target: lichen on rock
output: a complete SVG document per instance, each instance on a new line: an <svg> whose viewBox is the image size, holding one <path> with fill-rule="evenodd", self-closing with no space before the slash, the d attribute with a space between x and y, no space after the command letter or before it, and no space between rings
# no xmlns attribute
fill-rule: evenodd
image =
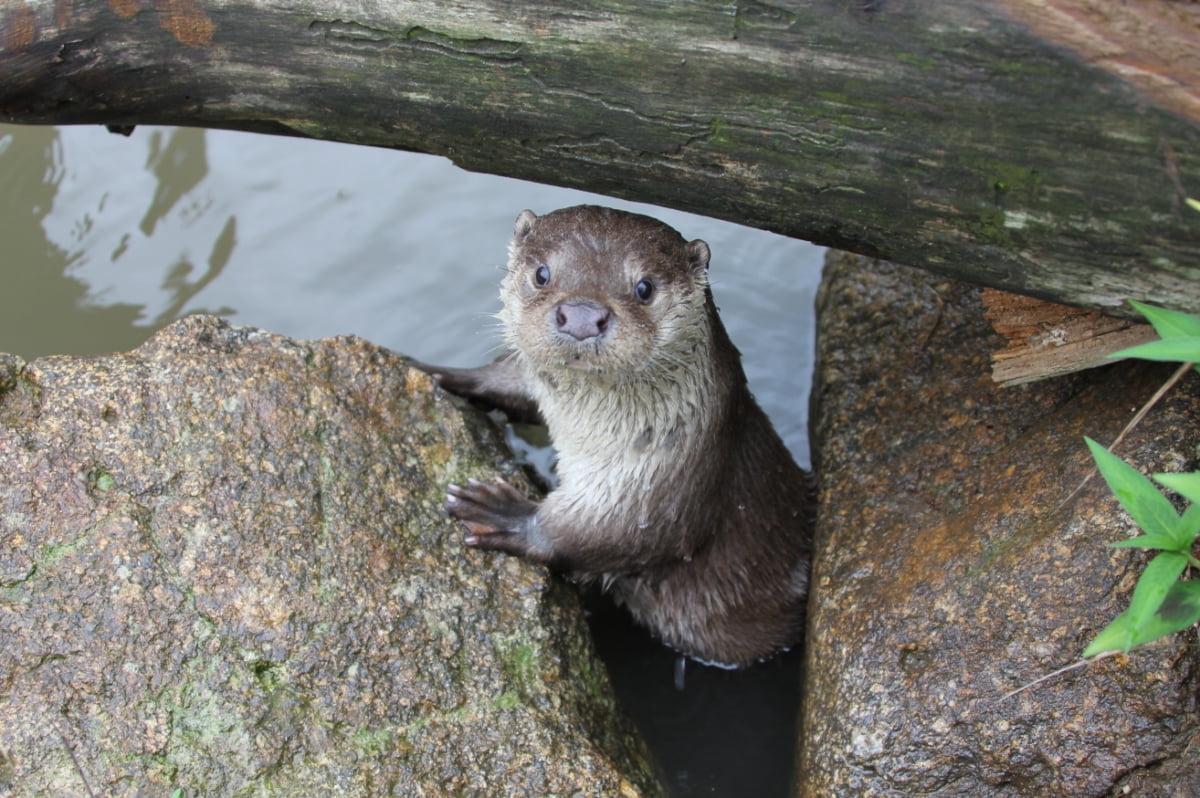
<svg viewBox="0 0 1200 798"><path fill-rule="evenodd" d="M1077 489L1093 467L1083 436L1110 442L1174 367L1133 361L1014 388L1000 388L990 381L989 352L1004 343L984 320L978 289L902 266L831 252L818 304L819 336L814 398L815 458L822 487L810 607L804 734L799 760L801 795L1117 795L1127 785L1146 786L1147 795L1193 794L1200 777L1196 699L1200 665L1194 629L1127 656L1113 657L1005 696L1078 659L1091 638L1126 606L1146 553L1104 546L1137 531L1100 477ZM1145 473L1193 470L1200 423L1200 379L1193 373L1148 415L1117 451Z"/></svg>
<svg viewBox="0 0 1200 798"><path fill-rule="evenodd" d="M573 593L539 569L514 559L462 550L460 531L441 508L445 483L502 472L519 481L486 418L442 393L397 355L355 337L301 342L197 315L172 324L134 352L97 358L49 357L27 364L9 355L0 362L0 774L14 795L106 794L218 795L655 794L658 790L638 742L616 711Z"/></svg>

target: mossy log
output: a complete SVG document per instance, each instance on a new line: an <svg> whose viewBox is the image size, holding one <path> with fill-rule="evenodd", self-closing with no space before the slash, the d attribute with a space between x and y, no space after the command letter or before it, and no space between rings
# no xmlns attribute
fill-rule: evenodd
<svg viewBox="0 0 1200 798"><path fill-rule="evenodd" d="M465 168L574 187L685 209L1056 301L1118 313L1127 297L1200 312L1200 216L1184 200L1200 194L1200 111L1189 69L1199 48L1196 4L1152 0L1126 12L1121 4L1052 0L929 0L692 3L570 0L347 3L340 0L294 0L285 6L260 0L0 0L0 119L24 123L176 124L281 133L442 154Z"/></svg>

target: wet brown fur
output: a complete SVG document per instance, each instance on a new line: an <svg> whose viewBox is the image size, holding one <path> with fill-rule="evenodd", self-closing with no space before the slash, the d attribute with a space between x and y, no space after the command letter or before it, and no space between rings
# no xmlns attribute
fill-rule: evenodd
<svg viewBox="0 0 1200 798"><path fill-rule="evenodd" d="M699 659L733 665L751 664L801 639L814 513L812 478L797 465L749 391L737 351L719 319L707 282L709 251L703 241L686 242L676 231L650 217L583 205L536 217L526 210L518 219L502 290L504 323L511 352L477 370L428 368L446 388L519 415L542 415L558 452L560 485L537 504L500 481L449 487L447 508L468 525L468 545L500 550L559 568L585 579L598 579L641 622L672 646ZM583 341L563 333L557 309L574 301L612 313L605 330ZM636 287L644 279L655 284L650 302L640 301ZM547 267L550 280L540 287L534 276L539 266Z"/></svg>

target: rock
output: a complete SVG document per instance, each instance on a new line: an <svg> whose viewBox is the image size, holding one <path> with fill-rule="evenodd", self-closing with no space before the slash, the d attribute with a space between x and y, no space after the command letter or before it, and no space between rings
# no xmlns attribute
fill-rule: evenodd
<svg viewBox="0 0 1200 798"><path fill-rule="evenodd" d="M1093 469L1084 434L1108 444L1175 367L1129 361L1033 385L1001 389L991 383L988 354L1003 342L985 322L977 290L911 269L837 253L828 262L821 296L814 418L821 507L813 579L803 732L799 763L799 795L1105 795L1129 785L1158 784L1156 795L1194 795L1200 780L1198 697L1200 656L1194 628L1154 646L1071 670L1007 698L1006 694L1076 660L1092 637L1128 605L1132 587L1148 558L1146 552L1104 546L1136 532L1099 475L1071 495ZM1194 470L1200 415L1200 375L1193 373L1171 392L1116 451L1145 473Z"/></svg>
<svg viewBox="0 0 1200 798"><path fill-rule="evenodd" d="M467 551L441 506L446 482L507 471L486 419L436 390L401 358L356 338L305 343L193 316L174 324L129 354L95 358L51 357L26 364L8 355L0 365L0 795L224 795L656 794L641 748L616 711L573 592L519 559Z"/></svg>

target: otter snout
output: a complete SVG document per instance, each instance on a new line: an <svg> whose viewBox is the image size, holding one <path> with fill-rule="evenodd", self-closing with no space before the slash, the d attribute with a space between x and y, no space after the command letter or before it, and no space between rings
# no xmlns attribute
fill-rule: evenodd
<svg viewBox="0 0 1200 798"><path fill-rule="evenodd" d="M609 328L612 318L612 313L609 309L591 301L564 302L555 308L554 320L557 330L579 341L585 341L602 336Z"/></svg>

